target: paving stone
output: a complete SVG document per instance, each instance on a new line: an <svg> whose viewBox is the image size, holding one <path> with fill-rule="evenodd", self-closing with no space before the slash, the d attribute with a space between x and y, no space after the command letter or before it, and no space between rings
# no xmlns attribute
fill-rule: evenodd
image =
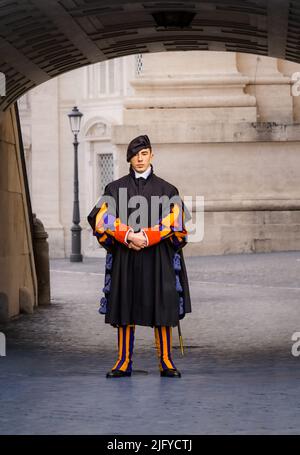
<svg viewBox="0 0 300 455"><path fill-rule="evenodd" d="M0 331L6 334L7 356L0 358L0 434L7 434L230 434L300 434L300 358L292 355L292 334L300 330L300 252L277 253L196 257L186 258L192 298L192 314L187 314L181 325L185 349L184 356L180 353L177 329L173 328L173 360L182 374L182 378L163 378L159 376L153 328L137 326L133 359L133 375L127 378L109 379L104 376L115 362L117 355L117 330L105 322L98 310L104 279L104 259L85 258L83 263L70 263L68 259L51 260L51 306L37 308L33 314L23 315L0 326Z"/></svg>

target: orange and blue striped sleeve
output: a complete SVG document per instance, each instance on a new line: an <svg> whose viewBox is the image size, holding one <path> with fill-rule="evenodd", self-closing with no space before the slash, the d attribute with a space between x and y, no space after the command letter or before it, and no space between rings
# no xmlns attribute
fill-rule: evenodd
<svg viewBox="0 0 300 455"><path fill-rule="evenodd" d="M180 204L176 202L172 204L170 211L166 216L160 218L157 224L153 226L149 227L145 227L140 230L144 233L147 243L146 247L147 246L151 246L156 244L168 238L171 242L173 247L177 252L181 248L187 244L187 239L188 233L185 227L185 212L184 205L181 200ZM179 194L177 189L176 195Z"/></svg>
<svg viewBox="0 0 300 455"><path fill-rule="evenodd" d="M119 217L118 217L108 209L108 203L104 201L101 206L96 216L95 221L95 226L93 234L96 236L98 241L100 245L107 249L115 245L115 240L127 246L129 245L127 239L129 232L134 230L131 227L123 223ZM105 188L105 194L111 196L111 193Z"/></svg>

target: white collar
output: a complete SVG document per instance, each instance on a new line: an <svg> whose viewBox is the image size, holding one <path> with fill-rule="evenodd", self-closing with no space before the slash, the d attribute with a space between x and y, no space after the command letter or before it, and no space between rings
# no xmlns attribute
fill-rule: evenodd
<svg viewBox="0 0 300 455"><path fill-rule="evenodd" d="M150 173L151 171L151 165L149 165L149 166L143 173L139 173L134 170L135 174L135 178L137 178L142 177L146 179Z"/></svg>

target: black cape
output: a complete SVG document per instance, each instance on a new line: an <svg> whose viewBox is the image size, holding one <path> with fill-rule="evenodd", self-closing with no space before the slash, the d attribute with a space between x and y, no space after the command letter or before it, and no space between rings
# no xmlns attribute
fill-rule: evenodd
<svg viewBox="0 0 300 455"><path fill-rule="evenodd" d="M166 238L155 244L136 251L109 235L100 235L95 229L96 216L100 209L103 196L108 195L112 196L116 202L116 215L119 216L118 206L119 202L119 188L127 188L127 198L136 195L142 195L148 200L150 210L151 196L159 196L166 195L170 198L175 195L179 195L177 188L165 180L156 175L151 164L151 171L147 178L136 178L134 170L130 165L129 173L123 177L108 184L104 190L104 194L93 208L87 218L100 245L106 249L105 278L99 312L105 315L105 323L109 323L115 327L120 325L131 324L146 326L177 326L180 319L184 318L185 314L191 312L191 304L188 280L182 248L187 244L187 235L179 244ZM182 225L185 230L185 221L192 218L185 205L180 198L185 218ZM126 224L131 213L137 209L128 207L128 218L121 221ZM149 220L148 227L151 227L151 214L149 210ZM160 206L160 214L163 215L163 206Z"/></svg>

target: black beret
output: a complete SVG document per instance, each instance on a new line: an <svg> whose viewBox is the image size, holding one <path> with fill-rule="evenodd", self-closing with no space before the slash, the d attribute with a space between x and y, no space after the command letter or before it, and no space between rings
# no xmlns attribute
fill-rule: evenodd
<svg viewBox="0 0 300 455"><path fill-rule="evenodd" d="M135 137L129 144L127 150L127 162L129 162L132 157L141 150L145 148L150 148L151 150L151 144L148 136L146 135L142 135Z"/></svg>

